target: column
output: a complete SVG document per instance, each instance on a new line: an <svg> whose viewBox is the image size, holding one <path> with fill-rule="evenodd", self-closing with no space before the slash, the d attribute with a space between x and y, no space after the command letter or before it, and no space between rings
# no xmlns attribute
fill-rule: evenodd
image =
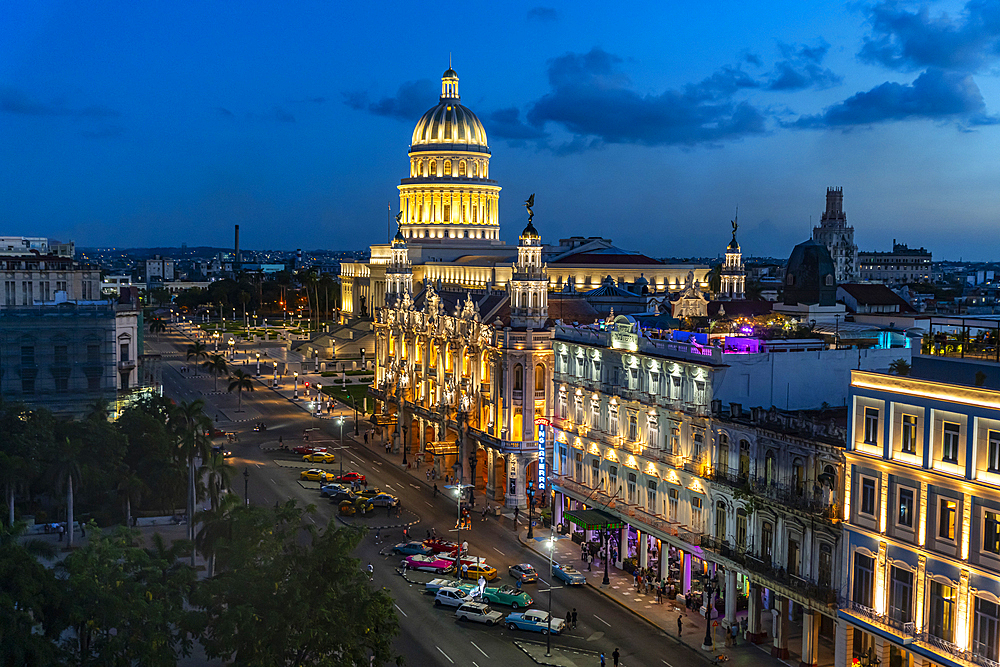
<svg viewBox="0 0 1000 667"><path fill-rule="evenodd" d="M629 528L627 524L619 530L618 557L614 564L617 569L622 569L628 545L628 534Z"/></svg>
<svg viewBox="0 0 1000 667"><path fill-rule="evenodd" d="M658 559L657 576L658 580L664 580L667 578L669 571L668 554L669 548L666 542L658 539Z"/></svg>
<svg viewBox="0 0 1000 667"><path fill-rule="evenodd" d="M835 652L834 667L852 667L854 634L854 627L842 619L837 620L835 635Z"/></svg>
<svg viewBox="0 0 1000 667"><path fill-rule="evenodd" d="M760 584L755 583L751 583L750 588L748 610L747 640L757 644L763 643L767 639L766 634L762 629L761 616L763 605L761 594L762 592Z"/></svg>
<svg viewBox="0 0 1000 667"><path fill-rule="evenodd" d="M691 556L688 552L681 551L681 587L682 585L681 594L687 594L691 587Z"/></svg>
<svg viewBox="0 0 1000 667"><path fill-rule="evenodd" d="M648 535L641 531L637 531L639 548L638 561L640 567L644 568L648 566Z"/></svg>
<svg viewBox="0 0 1000 667"><path fill-rule="evenodd" d="M818 642L819 636L820 614L809 610L804 610L802 618L802 646L801 659L799 667L816 667L818 660ZM888 661L884 664L888 665Z"/></svg>
<svg viewBox="0 0 1000 667"><path fill-rule="evenodd" d="M726 628L730 627L735 620L736 612L736 604L738 595L736 579L736 571L730 568L725 571L725 614Z"/></svg>
<svg viewBox="0 0 1000 667"><path fill-rule="evenodd" d="M874 655L881 661L881 665L886 665L887 667L890 663L890 649L892 642L888 639L883 638L877 635L873 634L874 644Z"/></svg>
<svg viewBox="0 0 1000 667"><path fill-rule="evenodd" d="M789 654L787 646L788 638L788 617L789 601L787 598L775 595L775 603L772 611L773 617L773 635L774 635L771 655L780 659L787 659Z"/></svg>

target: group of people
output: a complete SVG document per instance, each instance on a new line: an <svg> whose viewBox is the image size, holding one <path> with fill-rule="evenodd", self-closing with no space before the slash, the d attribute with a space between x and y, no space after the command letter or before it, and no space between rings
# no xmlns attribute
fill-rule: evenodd
<svg viewBox="0 0 1000 667"><path fill-rule="evenodd" d="M57 533L59 537L59 541L62 541L67 531L67 524L63 521L58 523L46 523L44 526L44 532L47 534ZM81 533L81 536L85 537L85 527L83 523L74 522L74 525L79 525Z"/></svg>

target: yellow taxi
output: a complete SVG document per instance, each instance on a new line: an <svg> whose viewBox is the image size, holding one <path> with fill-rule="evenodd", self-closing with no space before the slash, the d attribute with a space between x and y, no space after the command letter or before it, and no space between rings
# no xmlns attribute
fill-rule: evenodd
<svg viewBox="0 0 1000 667"><path fill-rule="evenodd" d="M305 462L328 463L333 463L335 460L335 455L327 452L316 452L304 455L302 460Z"/></svg>
<svg viewBox="0 0 1000 667"><path fill-rule="evenodd" d="M300 472L300 480L327 482L332 481L334 476L330 473L317 469L311 469Z"/></svg>
<svg viewBox="0 0 1000 667"><path fill-rule="evenodd" d="M491 581L497 577L498 573L496 569L484 563L469 564L467 568L463 566L461 576L467 579L478 580L481 575L486 581Z"/></svg>

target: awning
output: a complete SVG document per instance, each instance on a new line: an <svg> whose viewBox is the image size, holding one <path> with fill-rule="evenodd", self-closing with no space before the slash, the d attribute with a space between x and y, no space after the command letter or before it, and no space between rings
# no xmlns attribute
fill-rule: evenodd
<svg viewBox="0 0 1000 667"><path fill-rule="evenodd" d="M619 528L624 528L627 524L623 521L601 510L591 509L584 510L568 510L564 512L565 519L577 525L581 528L587 530L595 530Z"/></svg>

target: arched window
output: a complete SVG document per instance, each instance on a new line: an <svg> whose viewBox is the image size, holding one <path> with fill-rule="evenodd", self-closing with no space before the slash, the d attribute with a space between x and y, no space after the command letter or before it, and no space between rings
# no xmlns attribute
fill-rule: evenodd
<svg viewBox="0 0 1000 667"><path fill-rule="evenodd" d="M436 176L437 169L436 166L436 161L434 160L430 160L429 165L429 171L431 176Z"/></svg>
<svg viewBox="0 0 1000 667"><path fill-rule="evenodd" d="M535 368L535 392L544 392L545 388L545 367L541 364L537 364Z"/></svg>
<svg viewBox="0 0 1000 667"><path fill-rule="evenodd" d="M523 366L520 364L516 364L514 368L513 375L513 391L523 391Z"/></svg>
<svg viewBox="0 0 1000 667"><path fill-rule="evenodd" d="M767 451L765 458L765 483L769 485L775 483L776 479L776 466L775 455L773 451Z"/></svg>
<svg viewBox="0 0 1000 667"><path fill-rule="evenodd" d="M452 164L450 160L444 160L444 176L452 176Z"/></svg>
<svg viewBox="0 0 1000 667"><path fill-rule="evenodd" d="M721 472L728 473L730 452L729 449L729 436L725 433L719 433L719 444L718 465Z"/></svg>
<svg viewBox="0 0 1000 667"><path fill-rule="evenodd" d="M716 506L715 527L715 538L722 540L727 540L727 522L726 505L724 501L718 501Z"/></svg>
<svg viewBox="0 0 1000 667"><path fill-rule="evenodd" d="M740 441L740 453L738 474L741 479L745 479L749 476L750 460L750 443L744 439Z"/></svg>
<svg viewBox="0 0 1000 667"><path fill-rule="evenodd" d="M793 487L797 495L803 495L805 483L804 476L804 464L801 458L796 457L793 461L792 478Z"/></svg>
<svg viewBox="0 0 1000 667"><path fill-rule="evenodd" d="M466 163L464 160L459 163L459 176L464 177L466 176Z"/></svg>
<svg viewBox="0 0 1000 667"><path fill-rule="evenodd" d="M833 286L834 284L834 278L832 274L828 274L825 278L824 281L826 286Z"/></svg>

